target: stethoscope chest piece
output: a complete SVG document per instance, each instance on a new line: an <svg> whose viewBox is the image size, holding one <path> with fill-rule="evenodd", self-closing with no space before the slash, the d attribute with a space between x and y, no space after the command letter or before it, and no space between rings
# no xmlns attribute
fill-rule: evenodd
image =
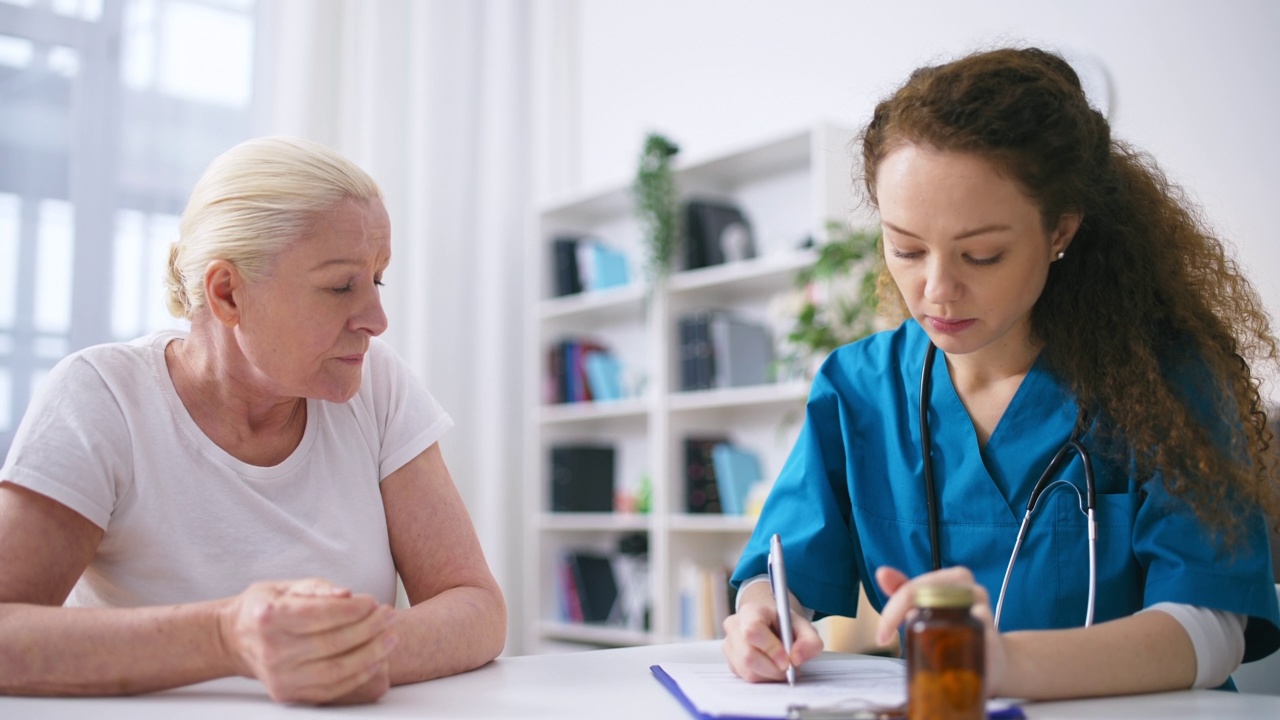
<svg viewBox="0 0 1280 720"><path fill-rule="evenodd" d="M1096 513L1096 489L1091 457L1081 441L1081 437L1088 425L1088 414L1081 407L1069 439L1057 451L1033 487L999 593L994 616L994 625L999 628L1005 597L1017 556L1028 532L1033 514L1045 492L1055 485L1062 484L1074 490L1080 500L1081 509L1088 519L1089 591L1085 627L1093 623L1096 598L1096 554L1097 536ZM937 570L942 567L940 544L940 525L936 486L932 468L931 437L928 418L933 369L938 348L930 341L925 357L920 384L919 419L923 470L928 518L928 528L932 569ZM1066 465L1072 452L1081 458L1084 471L1086 489L1083 498L1074 483L1060 478L1054 481L1054 476Z"/></svg>

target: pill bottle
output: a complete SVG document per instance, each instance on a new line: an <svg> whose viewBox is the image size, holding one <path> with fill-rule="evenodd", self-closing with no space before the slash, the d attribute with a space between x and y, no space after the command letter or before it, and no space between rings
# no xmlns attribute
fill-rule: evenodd
<svg viewBox="0 0 1280 720"><path fill-rule="evenodd" d="M915 612L907 624L905 634L905 656L907 664L908 720L983 720L986 716L984 628L970 613L974 598L970 587L949 585L927 585L916 588L914 595Z"/></svg>

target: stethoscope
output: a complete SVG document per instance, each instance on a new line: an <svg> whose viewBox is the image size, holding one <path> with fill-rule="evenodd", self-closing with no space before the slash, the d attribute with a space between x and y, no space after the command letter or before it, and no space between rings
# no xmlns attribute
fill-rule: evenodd
<svg viewBox="0 0 1280 720"><path fill-rule="evenodd" d="M1045 469L1033 488L1006 571L1000 590L994 616L994 625L998 629L1007 588L1018 553L1028 531L1033 513L1042 494L1054 485L1063 484L1075 491L1083 506L1081 510L1088 517L1089 556L1089 591L1085 627L1093 623L1096 594L1096 548L1097 540L1095 483L1090 455L1080 441L1081 433L1087 425L1087 415L1081 407L1070 438L1056 453ZM931 392L931 376L937 348L931 341L926 354L921 380L920 399L920 434L928 516L932 570L941 569L938 510L931 463L931 446L928 419L928 405ZM1071 451L1075 451L1082 459L1086 485L1086 498L1080 498L1079 489L1072 483L1064 479L1053 481L1052 477L1066 461Z"/></svg>

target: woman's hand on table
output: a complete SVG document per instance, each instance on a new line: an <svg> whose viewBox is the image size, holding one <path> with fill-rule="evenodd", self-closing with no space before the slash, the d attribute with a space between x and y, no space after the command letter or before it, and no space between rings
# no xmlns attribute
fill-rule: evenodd
<svg viewBox="0 0 1280 720"><path fill-rule="evenodd" d="M259 679L276 701L317 704L373 702L383 696L390 686L388 657L397 640L393 630L395 609L378 603L372 596L355 593L320 579L257 583L228 601L219 620L220 639L237 673Z"/></svg>

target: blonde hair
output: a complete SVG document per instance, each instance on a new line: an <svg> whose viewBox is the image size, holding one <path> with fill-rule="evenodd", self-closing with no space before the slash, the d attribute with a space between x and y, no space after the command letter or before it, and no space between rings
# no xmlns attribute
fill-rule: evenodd
<svg viewBox="0 0 1280 720"><path fill-rule="evenodd" d="M288 244L302 236L320 215L347 199L369 201L381 198L380 190L370 176L353 163L324 146L296 138L266 137L248 140L223 153L212 162L196 184L181 219L179 240L171 246L166 279L168 309L173 316L190 320L205 305L204 274L210 262L223 259L231 263L251 281L265 275L274 257Z"/></svg>

